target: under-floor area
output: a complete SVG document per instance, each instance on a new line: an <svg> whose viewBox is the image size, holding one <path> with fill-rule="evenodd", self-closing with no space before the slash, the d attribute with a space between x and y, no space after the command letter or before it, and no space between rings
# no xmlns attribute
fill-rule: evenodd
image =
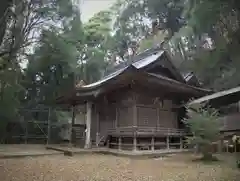
<svg viewBox="0 0 240 181"><path fill-rule="evenodd" d="M172 180L177 181L191 181L195 180L200 181L238 181L240 177L240 171L234 167L234 163L231 165L230 159L225 159L228 161L221 161L214 163L208 164L200 162L192 162L193 156L189 154L173 154L166 157L162 157L147 159L136 159L125 157L121 157L99 154L90 154L86 155L74 155L73 157L69 157L60 155L37 157L29 157L14 159L0 159L0 177L1 181L82 181L163 181L168 181Z"/></svg>

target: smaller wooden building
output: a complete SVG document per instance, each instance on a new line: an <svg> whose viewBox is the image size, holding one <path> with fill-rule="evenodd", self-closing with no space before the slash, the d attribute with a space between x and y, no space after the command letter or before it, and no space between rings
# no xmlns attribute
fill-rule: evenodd
<svg viewBox="0 0 240 181"><path fill-rule="evenodd" d="M188 83L174 66L165 51L157 49L153 49L145 51L141 54L136 56L130 64L121 67L97 82L77 88L71 94L63 96L58 99L58 103L64 103L71 104L76 107L77 105L86 104L86 127L85 148L89 148L94 145L99 147L103 142L106 147L121 149L136 150L150 149L153 150L158 149L183 148L183 138L185 134L185 130L181 120L185 114L185 110L181 105L190 99L200 97L210 93L210 91L195 86Z"/></svg>
<svg viewBox="0 0 240 181"><path fill-rule="evenodd" d="M228 90L222 91L209 95L202 97L191 102L189 105L193 106L198 104L202 104L209 105L214 108L218 109L220 114L220 118L219 120L221 124L221 128L220 130L222 137L222 143L221 145L223 146L224 139L228 145L230 145L232 141L232 137L235 135L240 136L240 87L236 87ZM240 151L240 147L239 146L238 151ZM225 147L227 146L226 144Z"/></svg>

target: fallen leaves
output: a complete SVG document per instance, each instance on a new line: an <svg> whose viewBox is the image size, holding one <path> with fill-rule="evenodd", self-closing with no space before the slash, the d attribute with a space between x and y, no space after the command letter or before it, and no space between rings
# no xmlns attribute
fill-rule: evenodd
<svg viewBox="0 0 240 181"><path fill-rule="evenodd" d="M147 159L139 160L127 158L117 157L106 155L82 155L71 157L66 157L58 155L60 156L48 156L32 158L12 159L8 159L0 160L0 180L3 181L75 181L152 181L191 181L195 180L202 181L236 181L240 176L238 170L229 167L225 164L221 163L206 165L202 163L195 163L190 161L186 156L179 158L178 155L163 159Z"/></svg>

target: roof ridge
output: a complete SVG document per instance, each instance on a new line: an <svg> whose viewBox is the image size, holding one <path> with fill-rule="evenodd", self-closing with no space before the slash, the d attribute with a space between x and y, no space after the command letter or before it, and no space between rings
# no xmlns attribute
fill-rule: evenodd
<svg viewBox="0 0 240 181"><path fill-rule="evenodd" d="M150 54L155 54L161 51L166 51L164 50L159 46L156 46L145 50L142 52L138 54L133 56L131 61L129 58L127 60L120 63L115 66L113 66L113 70L108 72L106 75L106 76L113 73L114 72L120 69L124 68L137 62L140 61L148 56L152 55Z"/></svg>
<svg viewBox="0 0 240 181"><path fill-rule="evenodd" d="M134 59L138 60L136 62L141 60L145 58L147 56L149 56L149 54L155 54L162 50L163 51L165 50L163 50L159 47L153 47L155 48L151 48L147 49L144 51L134 56ZM132 63L134 63L133 61Z"/></svg>

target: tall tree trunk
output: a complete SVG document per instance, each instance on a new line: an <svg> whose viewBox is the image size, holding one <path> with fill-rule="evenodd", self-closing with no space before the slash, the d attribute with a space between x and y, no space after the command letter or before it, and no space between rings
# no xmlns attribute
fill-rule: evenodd
<svg viewBox="0 0 240 181"><path fill-rule="evenodd" d="M0 46L1 46L3 41L6 30L7 24L7 22L9 18L8 16L9 12L9 8L11 5L12 1L10 0L1 0L0 13Z"/></svg>

